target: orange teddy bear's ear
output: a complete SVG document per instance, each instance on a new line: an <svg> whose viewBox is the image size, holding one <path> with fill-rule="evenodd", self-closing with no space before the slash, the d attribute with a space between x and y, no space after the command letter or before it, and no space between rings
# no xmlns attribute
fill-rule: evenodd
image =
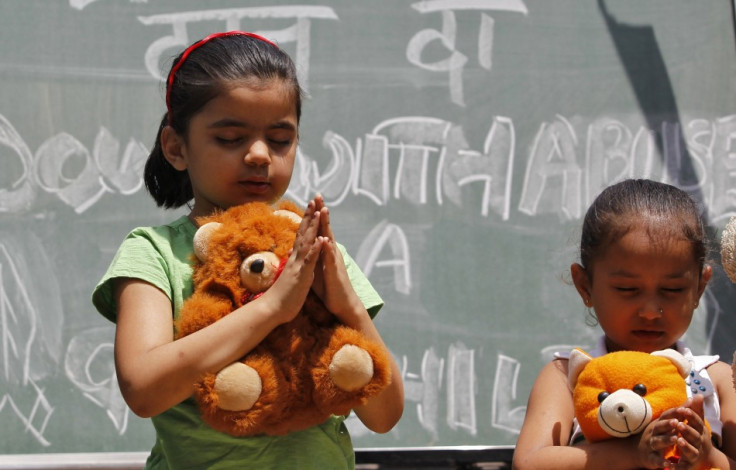
<svg viewBox="0 0 736 470"><path fill-rule="evenodd" d="M575 347L572 351L569 357L568 366L568 385L571 390L573 390L577 382L578 377L587 364L592 360L591 356L581 349Z"/></svg>
<svg viewBox="0 0 736 470"><path fill-rule="evenodd" d="M280 209L275 211L274 210L274 215L285 217L291 220L297 224L301 224L302 218L298 214L289 210L284 209Z"/></svg>
<svg viewBox="0 0 736 470"><path fill-rule="evenodd" d="M209 222L199 227L194 236L193 243L193 247L195 255L200 262L205 262L207 258L209 242L212 233L222 226L222 224L218 222Z"/></svg>
<svg viewBox="0 0 736 470"><path fill-rule="evenodd" d="M287 199L280 199L273 207L276 212L286 211L293 212L301 218L304 212L302 208L292 201Z"/></svg>
<svg viewBox="0 0 736 470"><path fill-rule="evenodd" d="M687 377L693 365L681 354L675 350L671 349L666 349L652 352L651 355L665 358L670 360L677 369L680 374L683 378Z"/></svg>

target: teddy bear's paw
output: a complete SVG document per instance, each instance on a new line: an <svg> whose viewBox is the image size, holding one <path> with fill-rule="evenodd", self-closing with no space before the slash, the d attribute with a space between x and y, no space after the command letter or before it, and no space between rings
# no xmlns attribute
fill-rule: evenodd
<svg viewBox="0 0 736 470"><path fill-rule="evenodd" d="M217 374L214 385L214 391L218 397L218 407L224 410L231 411L244 411L249 410L253 406L260 396L262 391L262 381L257 371L251 367L241 362L236 362L223 369Z"/></svg>
<svg viewBox="0 0 736 470"><path fill-rule="evenodd" d="M329 366L329 374L336 386L345 391L356 391L370 382L374 374L373 361L369 353L365 350L357 346L350 344L345 344L335 353Z"/></svg>

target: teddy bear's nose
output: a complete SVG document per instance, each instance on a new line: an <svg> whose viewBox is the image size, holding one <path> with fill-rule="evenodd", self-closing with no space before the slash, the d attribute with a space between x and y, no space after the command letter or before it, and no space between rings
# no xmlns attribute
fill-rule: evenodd
<svg viewBox="0 0 736 470"><path fill-rule="evenodd" d="M257 259L252 262L250 266L250 271L257 274L261 273L264 269L265 265L265 263L263 259Z"/></svg>

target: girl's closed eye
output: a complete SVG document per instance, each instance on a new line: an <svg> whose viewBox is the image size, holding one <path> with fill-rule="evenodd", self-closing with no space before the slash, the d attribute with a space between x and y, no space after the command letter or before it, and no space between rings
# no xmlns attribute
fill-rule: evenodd
<svg viewBox="0 0 736 470"><path fill-rule="evenodd" d="M271 144L278 147L287 146L288 146L292 143L291 139L270 139Z"/></svg>
<svg viewBox="0 0 736 470"><path fill-rule="evenodd" d="M634 293L638 291L638 288L634 286L619 285L617 286L613 286L614 289L619 292L626 293Z"/></svg>
<svg viewBox="0 0 736 470"><path fill-rule="evenodd" d="M225 146L236 146L242 144L247 138L243 136L215 136L215 141L219 144ZM278 147L289 146L293 141L293 137L289 136L276 136L268 138L268 142L273 146Z"/></svg>
<svg viewBox="0 0 736 470"><path fill-rule="evenodd" d="M289 131L284 131L280 132L274 133L267 137L272 146L281 147L290 146L293 142L294 137L294 133Z"/></svg>
<svg viewBox="0 0 736 470"><path fill-rule="evenodd" d="M666 288L662 288L662 291L666 293L673 294L681 293L685 291L685 287L664 287Z"/></svg>
<svg viewBox="0 0 736 470"><path fill-rule="evenodd" d="M240 144L244 140L243 137L237 136L216 136L215 139L218 144L226 146L234 146Z"/></svg>

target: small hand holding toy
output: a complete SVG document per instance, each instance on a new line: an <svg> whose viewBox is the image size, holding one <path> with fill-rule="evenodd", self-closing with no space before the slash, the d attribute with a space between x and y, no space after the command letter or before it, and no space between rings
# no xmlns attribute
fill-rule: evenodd
<svg viewBox="0 0 736 470"><path fill-rule="evenodd" d="M594 358L577 348L572 351L569 361L568 383L572 391L575 414L585 439L590 443L612 438L623 438L642 432L651 421L659 417L667 410L683 405L688 399L684 379L690 373L691 365L687 359L674 349L656 351L650 354L636 351L617 351ZM674 446L663 456L672 463L679 461L678 449Z"/></svg>
<svg viewBox="0 0 736 470"><path fill-rule="evenodd" d="M383 346L368 340L358 331L341 324L311 290L302 309L294 319L276 328L255 348L239 361L203 378L196 386L195 396L204 421L214 429L236 436L263 434L278 435L307 428L322 423L332 415L346 414L385 388L391 381L388 353ZM184 304L176 324L177 339L211 324L247 303L254 301L276 281L288 258L303 214L293 203L281 201L276 208L260 202L247 203L198 220L200 226L194 238L194 249L197 260L193 274L194 292Z"/></svg>

